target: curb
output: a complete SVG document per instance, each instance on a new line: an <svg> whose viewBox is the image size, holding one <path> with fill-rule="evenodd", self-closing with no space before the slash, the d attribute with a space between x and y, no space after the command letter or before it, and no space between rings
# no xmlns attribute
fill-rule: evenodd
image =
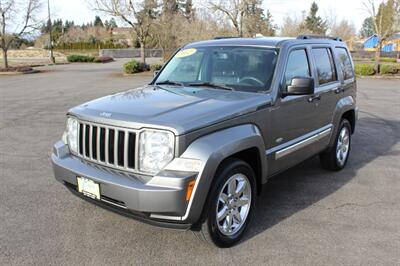
<svg viewBox="0 0 400 266"><path fill-rule="evenodd" d="M5 75L3 76L12 75L18 75L31 74L40 73L43 71L35 70L31 70L33 71L19 72L0 72L0 75Z"/></svg>
<svg viewBox="0 0 400 266"><path fill-rule="evenodd" d="M364 79L388 79L386 80L393 79L400 79L400 75L390 76L376 76L372 75L370 76L357 76L357 78Z"/></svg>

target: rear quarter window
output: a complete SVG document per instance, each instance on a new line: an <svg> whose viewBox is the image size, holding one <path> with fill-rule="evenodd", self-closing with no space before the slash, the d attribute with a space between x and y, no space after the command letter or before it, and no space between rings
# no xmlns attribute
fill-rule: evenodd
<svg viewBox="0 0 400 266"><path fill-rule="evenodd" d="M337 47L336 50L337 60L340 65L341 70L343 75L344 80L350 79L354 77L353 69L350 57L346 49L345 48Z"/></svg>
<svg viewBox="0 0 400 266"><path fill-rule="evenodd" d="M318 77L318 81L319 85L321 85L332 82L337 80L337 77L335 69L331 51L329 48L313 48L312 51L313 56L317 71Z"/></svg>

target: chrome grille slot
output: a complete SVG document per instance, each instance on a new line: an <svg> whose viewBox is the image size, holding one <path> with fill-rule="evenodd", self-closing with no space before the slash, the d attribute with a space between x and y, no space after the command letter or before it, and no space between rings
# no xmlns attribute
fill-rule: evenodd
<svg viewBox="0 0 400 266"><path fill-rule="evenodd" d="M90 127L89 125L85 125L85 129L84 134L85 134L84 145L85 156L88 157L89 157L90 153Z"/></svg>
<svg viewBox="0 0 400 266"><path fill-rule="evenodd" d="M117 164L120 166L124 166L124 154L125 144L124 146L125 138L125 132L121 131L118 131L117 145L118 149L117 150Z"/></svg>
<svg viewBox="0 0 400 266"><path fill-rule="evenodd" d="M127 152L128 156L127 160L128 164L128 168L134 168L135 166L135 148L136 138L136 134L134 133L129 132L128 135L129 135L128 146Z"/></svg>
<svg viewBox="0 0 400 266"><path fill-rule="evenodd" d="M91 157L95 160L97 160L98 156L97 155L97 149L98 145L97 140L98 142L97 133L97 128L96 126L92 126L92 131L91 129L92 135L92 139L91 143L92 147L91 152L92 150L92 155Z"/></svg>
<svg viewBox="0 0 400 266"><path fill-rule="evenodd" d="M105 155L105 150L106 132L105 128L101 127L100 129L99 142L100 140L99 147L99 151L100 153L99 158L101 162L105 162L106 158Z"/></svg>
<svg viewBox="0 0 400 266"><path fill-rule="evenodd" d="M114 159L115 151L114 153L115 137L115 130L111 129L109 129L108 132L109 132L108 145L108 160L107 162L111 164L114 164Z"/></svg>
<svg viewBox="0 0 400 266"><path fill-rule="evenodd" d="M79 139L79 144L78 142L79 148L79 154L83 155L83 124L80 123L79 126L79 135L78 133Z"/></svg>
<svg viewBox="0 0 400 266"><path fill-rule="evenodd" d="M99 164L129 171L135 171L136 169L137 140L136 140L138 133L134 130L103 125L80 121L79 125L78 156L86 160L94 162Z"/></svg>

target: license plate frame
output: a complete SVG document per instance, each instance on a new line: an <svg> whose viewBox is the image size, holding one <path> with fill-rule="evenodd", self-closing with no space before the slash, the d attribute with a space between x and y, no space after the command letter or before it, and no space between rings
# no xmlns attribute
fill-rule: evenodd
<svg viewBox="0 0 400 266"><path fill-rule="evenodd" d="M100 200L100 184L90 179L85 177L77 176L77 188L78 192L83 194L84 195L93 199Z"/></svg>

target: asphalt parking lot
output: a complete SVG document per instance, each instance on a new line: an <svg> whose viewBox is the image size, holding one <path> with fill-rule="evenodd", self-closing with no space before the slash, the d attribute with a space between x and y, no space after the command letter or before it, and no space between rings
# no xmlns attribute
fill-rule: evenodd
<svg viewBox="0 0 400 266"><path fill-rule="evenodd" d="M314 265L400 265L400 80L359 79L358 102L360 112L356 132L353 138L351 156L346 169L337 173L328 172L320 168L318 158L312 158L298 166L270 180L259 199L255 221L245 241L230 249L217 249L202 244L189 232L182 232L152 227L107 211L83 201L71 194L53 178L50 157L52 145L61 137L65 122L65 113L70 107L91 99L142 85L150 79L150 75L132 76L119 75L121 61L108 64L92 64L62 65L44 69L43 73L28 75L0 76L0 265L75 265L79 264L96 265L149 265L201 264L220 265L283 265L291 264Z"/></svg>

